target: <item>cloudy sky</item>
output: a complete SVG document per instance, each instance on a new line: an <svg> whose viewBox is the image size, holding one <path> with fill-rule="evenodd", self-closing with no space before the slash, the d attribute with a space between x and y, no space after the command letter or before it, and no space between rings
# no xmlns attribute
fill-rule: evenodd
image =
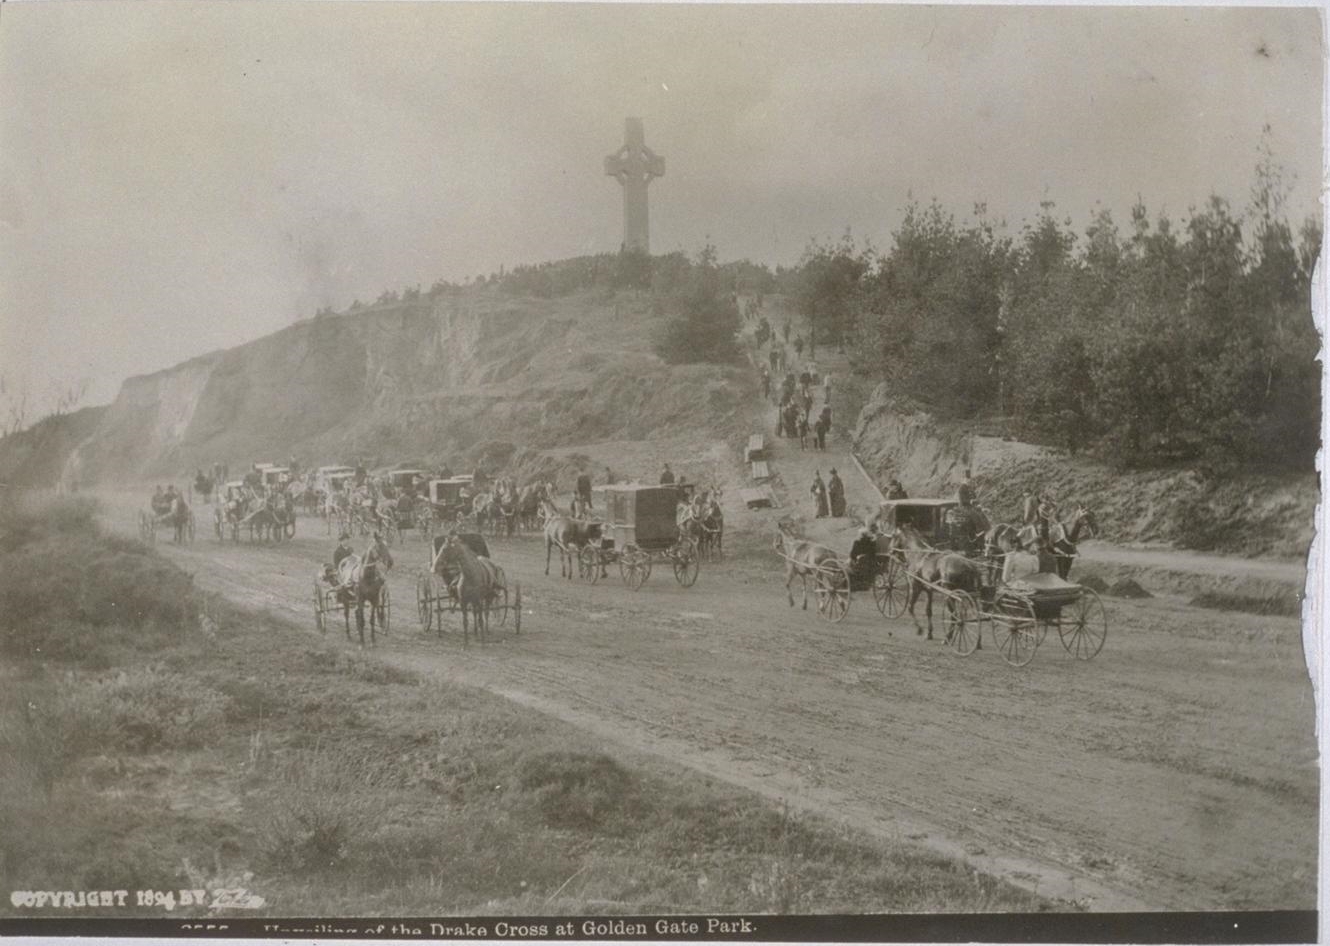
<svg viewBox="0 0 1330 946"><path fill-rule="evenodd" d="M263 335L328 305L338 308L390 288L472 276L501 266L617 249L623 234L620 187L603 174L603 158L621 144L625 116L642 116L649 145L666 158L667 176L651 184L652 250L696 250L710 238L722 257L794 263L809 240L852 232L884 248L910 194L965 214L980 200L1014 232L1049 199L1080 228L1097 203L1124 219L1136 196L1177 218L1213 192L1245 205L1264 124L1276 156L1296 178L1290 207L1295 221L1315 211L1321 173L1321 24L1315 9L945 7L597 4L129 2L0 4L0 374L37 394L87 378L92 403L111 400L122 378Z"/></svg>

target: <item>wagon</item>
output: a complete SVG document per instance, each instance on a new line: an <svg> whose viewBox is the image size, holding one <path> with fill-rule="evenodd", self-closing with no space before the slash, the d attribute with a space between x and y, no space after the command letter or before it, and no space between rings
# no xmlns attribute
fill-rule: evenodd
<svg viewBox="0 0 1330 946"><path fill-rule="evenodd" d="M324 578L316 578L313 591L315 626L320 633L325 633L328 628L329 616L340 612L345 616L347 607L355 609L355 591L330 583ZM391 599L388 582L384 581L379 589L377 602L368 598L366 602L376 613L376 631L387 635L390 629Z"/></svg>
<svg viewBox="0 0 1330 946"><path fill-rule="evenodd" d="M225 539L228 532L233 541L239 541L240 524L245 517L249 497L243 480L232 480L218 488L214 504L214 526L215 536L219 541Z"/></svg>
<svg viewBox="0 0 1330 946"><path fill-rule="evenodd" d="M1107 635L1107 615L1100 597L1092 590L1045 571L1009 582L1001 582L1002 558L987 552L971 560L978 567L979 585L977 593L931 584L930 589L944 598L945 641L958 655L967 656L978 648L986 627L1004 661L1016 667L1028 664L1050 628L1055 628L1066 651L1078 660L1090 660L1101 651ZM877 519L886 533L880 540L872 584L875 601L885 617L899 617L908 606L909 582L900 553L891 550L890 535L898 525L911 525L932 547L964 553L966 543L953 532L946 513L960 504L955 500L919 499L883 502Z"/></svg>
<svg viewBox="0 0 1330 946"><path fill-rule="evenodd" d="M1108 633L1107 613L1100 598L1092 589L1067 581L1052 573L1042 572L1007 582L993 581L990 573L981 584L978 596L959 590L950 591L946 614L946 640L956 653L966 657L977 648L986 626L1004 660L1015 667L1029 664L1050 627L1056 628L1063 648L1077 660L1090 660L1101 651Z"/></svg>
<svg viewBox="0 0 1330 946"><path fill-rule="evenodd" d="M696 539L682 534L676 520L678 504L687 494L675 486L648 486L629 484L605 486L603 490L605 509L608 518L603 527L601 545L586 545L579 551L579 573L586 581L597 582L608 564L617 563L623 580L631 589L638 590L651 574L653 561L668 561L680 586L691 587L699 574L699 557Z"/></svg>
<svg viewBox="0 0 1330 946"><path fill-rule="evenodd" d="M426 487L427 510L431 513L432 530L437 531L464 526L467 517L472 514L470 498L473 491L473 477L469 475L461 475L448 478L430 480Z"/></svg>
<svg viewBox="0 0 1330 946"><path fill-rule="evenodd" d="M440 535L433 538L428 565L417 577L417 606L423 630L427 632L437 625L440 635L443 631L443 614L461 612L456 590L457 575L442 562L440 552L448 537ZM496 619L499 626L505 625L511 610L516 634L521 632L521 583L514 580L510 589L506 586L497 593L487 609L490 618ZM476 556L491 558L485 538L478 533L458 533L458 537Z"/></svg>

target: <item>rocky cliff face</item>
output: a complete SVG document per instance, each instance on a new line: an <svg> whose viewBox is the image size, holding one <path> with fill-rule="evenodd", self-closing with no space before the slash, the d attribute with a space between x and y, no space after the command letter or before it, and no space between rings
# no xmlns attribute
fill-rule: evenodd
<svg viewBox="0 0 1330 946"><path fill-rule="evenodd" d="M1190 469L1123 471L1085 457L1006 439L972 435L958 425L941 422L914 405L893 399L885 386L880 386L860 415L854 434L854 450L880 487L895 475L912 497L951 497L970 470L979 500L995 521L1018 521L1026 493L1048 493L1067 510L1079 502L1094 510L1104 538L1120 542L1162 543L1207 550L1303 557L1311 545L1319 486L1316 475L1243 473L1218 479Z"/></svg>
<svg viewBox="0 0 1330 946"><path fill-rule="evenodd" d="M505 441L523 448L541 448L616 439L638 439L690 428L722 433L750 392L751 381L735 368L665 366L651 351L647 299L603 292L550 300L510 297L490 288L442 297L375 307L353 313L317 317L234 349L209 354L155 374L126 380L118 397L62 462L67 485L181 477L220 461L237 470L257 461L282 461L294 456L306 464L335 463L362 456L370 463L457 461L461 455L488 442Z"/></svg>

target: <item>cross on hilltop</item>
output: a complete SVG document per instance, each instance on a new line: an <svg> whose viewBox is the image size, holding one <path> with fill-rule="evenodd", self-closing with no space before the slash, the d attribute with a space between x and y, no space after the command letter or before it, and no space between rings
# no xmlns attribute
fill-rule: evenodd
<svg viewBox="0 0 1330 946"><path fill-rule="evenodd" d="M625 124L625 144L614 154L606 157L604 163L606 175L615 177L624 189L624 230L623 249L649 253L649 229L647 187L651 180L665 174L664 158L656 154L645 145L642 119L629 117Z"/></svg>

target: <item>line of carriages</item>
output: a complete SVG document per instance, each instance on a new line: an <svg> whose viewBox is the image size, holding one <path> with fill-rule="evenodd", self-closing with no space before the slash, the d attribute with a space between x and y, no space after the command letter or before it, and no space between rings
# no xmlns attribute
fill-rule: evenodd
<svg viewBox="0 0 1330 946"><path fill-rule="evenodd" d="M885 618L903 617L921 594L927 594L931 637L931 595L939 595L943 600L945 642L958 656L968 656L982 646L982 638L989 635L1003 659L1012 666L1028 665L1050 629L1056 629L1065 651L1078 660L1090 660L1101 652L1108 634L1108 615L1097 592L1046 570L1007 581L1001 579L1003 551L987 546L979 558L963 557L968 542L956 534L947 514L959 504L951 499L884 500L878 518L881 528L873 552L848 560L823 547L795 549L797 542L782 533L775 550L791 567L791 575L803 568L813 580L818 615L833 623L845 619L854 593L871 592L876 607ZM911 559L945 554L960 559L974 579L971 588L924 576L922 568L911 566Z"/></svg>

